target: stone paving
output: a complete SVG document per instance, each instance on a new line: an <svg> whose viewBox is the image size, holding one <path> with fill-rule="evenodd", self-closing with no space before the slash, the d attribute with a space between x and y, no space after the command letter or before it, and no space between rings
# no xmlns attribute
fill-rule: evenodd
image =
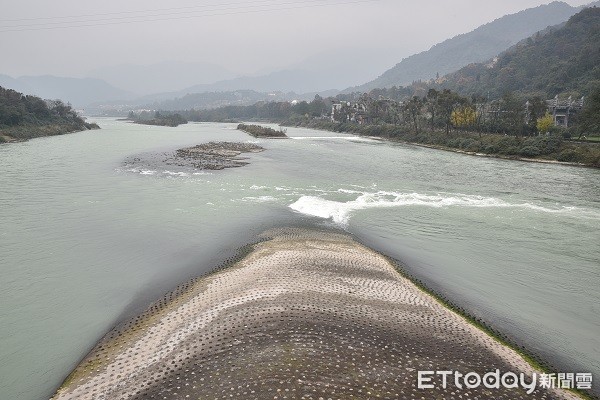
<svg viewBox="0 0 600 400"><path fill-rule="evenodd" d="M451 370L484 374L494 370L531 373L533 369L514 351L502 345L402 277L385 257L358 243L345 234L293 228L268 231L249 254L229 267L182 285L152 305L142 314L120 325L105 336L65 381L52 399L372 399L538 399L577 398L568 393L538 389L530 395L519 389L457 389L451 381L448 388L417 389L417 370Z"/></svg>

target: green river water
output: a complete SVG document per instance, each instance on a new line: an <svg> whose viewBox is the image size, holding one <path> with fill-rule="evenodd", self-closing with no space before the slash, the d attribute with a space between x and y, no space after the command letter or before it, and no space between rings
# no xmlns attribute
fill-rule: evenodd
<svg viewBox="0 0 600 400"><path fill-rule="evenodd" d="M77 362L116 322L140 310L179 283L212 269L259 233L270 227L301 224L343 228L362 242L406 264L408 271L433 289L564 372L591 372L600 379L600 170L482 158L307 129L287 129L291 140L257 140L235 129L233 124L189 124L174 128L136 125L110 119L97 119L103 129L0 146L0 399L23 400L48 399ZM245 167L205 172L124 162L134 156L150 152L158 153L213 140L250 141L262 145L267 151L250 155L250 164Z"/></svg>

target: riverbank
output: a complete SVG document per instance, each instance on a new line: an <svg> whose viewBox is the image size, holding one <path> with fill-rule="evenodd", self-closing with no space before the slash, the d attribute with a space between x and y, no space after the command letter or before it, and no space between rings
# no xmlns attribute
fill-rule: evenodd
<svg viewBox="0 0 600 400"><path fill-rule="evenodd" d="M77 123L72 124L60 124L34 125L28 124L4 128L0 129L0 143L7 143L24 141L30 139L39 137L54 136L89 130L101 129L96 123L85 123L81 124Z"/></svg>
<svg viewBox="0 0 600 400"><path fill-rule="evenodd" d="M445 390L437 380L435 388L417 389L417 373L422 370L449 370L482 374L496 370L532 375L535 371L523 358L444 306L398 273L386 257L356 242L349 235L339 232L290 228L265 232L257 243L249 247L243 258L224 269L182 285L152 305L142 314L120 325L105 336L64 382L53 399L132 398L273 398L439 398L454 395L519 399L578 398L571 393L555 390L537 389L529 395L520 389L456 388L451 381Z"/></svg>
<svg viewBox="0 0 600 400"><path fill-rule="evenodd" d="M586 143L564 140L559 136L555 135L546 136L520 137L495 134L481 134L459 131L449 133L424 130L418 133L411 131L406 131L399 127L392 125L363 125L347 123L336 123L324 120L310 120L292 124L297 126L334 132L343 132L383 139L401 143L477 156L491 157L510 160L600 168L600 146L595 143ZM291 126L284 122L283 126Z"/></svg>

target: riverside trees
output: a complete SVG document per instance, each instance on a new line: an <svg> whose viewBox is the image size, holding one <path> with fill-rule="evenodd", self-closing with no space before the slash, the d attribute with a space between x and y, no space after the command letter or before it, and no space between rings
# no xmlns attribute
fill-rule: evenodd
<svg viewBox="0 0 600 400"><path fill-rule="evenodd" d="M25 95L14 90L0 87L0 143L9 140L19 139L23 140L35 137L63 134L80 130L99 128L96 124L88 124L68 105L59 100L43 100L37 96Z"/></svg>
<svg viewBox="0 0 600 400"><path fill-rule="evenodd" d="M566 128L552 126L539 131L537 121L548 112L546 101L537 95L526 95L514 93L507 93L499 99L490 99L486 96L474 95L469 98L447 89L440 91L433 89L426 91L422 89L407 93L406 88L376 89L367 94L353 93L324 98L317 95L312 102L300 101L259 102L250 106L228 106L207 110L187 110L178 112L190 121L228 121L232 122L259 120L273 122L283 122L287 125L304 124L312 119L329 120L340 123L352 122L357 124L382 125L390 124L416 133L442 131L448 134L454 131L469 131L481 134L489 133L504 134L511 136L530 136L548 132L563 133L567 138L574 133L579 133L577 125ZM586 113L587 117L579 119L578 126L583 127L583 121L588 121L586 127L588 136L595 129L600 129L600 123L594 122L594 116L598 114L593 107L594 103L591 98L584 104L590 104Z"/></svg>
<svg viewBox="0 0 600 400"><path fill-rule="evenodd" d="M180 112L189 119L199 121L264 120L281 123L286 126L297 126L384 137L407 142L511 158L542 158L600 166L600 148L573 141L567 141L554 125L553 116L545 116L547 111L546 102L540 98L508 94L499 99L490 100L483 96L464 97L449 90L420 91L418 96L413 92L409 95L399 90L379 89L368 94L347 94L326 98L316 97L312 102L262 102L249 106L230 106L209 110L193 110ZM590 127L600 126L594 118L594 110L600 107L600 94L598 94L594 106L590 105ZM392 92L402 98L397 100L384 96ZM539 119L545 119L545 124L538 125ZM382 97L375 98L375 93Z"/></svg>
<svg viewBox="0 0 600 400"><path fill-rule="evenodd" d="M359 109L364 111L361 119L353 118L348 112L336 113L332 116L332 120L339 122L347 122L352 121L379 125L388 123L399 126L403 126L417 134L424 130L432 131L443 130L447 135L452 131L471 131L480 133L500 133L519 136L523 135L528 136L538 133L536 122L540 118L544 116L547 110L545 101L538 97L526 98L517 96L511 93L506 93L502 98L491 101L482 96L465 97L448 89L441 91L430 89L425 96L421 97L413 95L401 101L395 101L389 98L375 100L369 95L362 95L347 105L345 99L341 103L344 109ZM378 92L385 93L385 89Z"/></svg>
<svg viewBox="0 0 600 400"><path fill-rule="evenodd" d="M38 97L29 95L25 95L14 90L0 87L0 126L9 127L24 124L60 123L69 122L83 122L72 108L59 100L45 101Z"/></svg>
<svg viewBox="0 0 600 400"><path fill-rule="evenodd" d="M580 126L579 133L580 138L583 134L600 133L600 85L596 85L590 96L587 98L583 109L579 116L579 124Z"/></svg>

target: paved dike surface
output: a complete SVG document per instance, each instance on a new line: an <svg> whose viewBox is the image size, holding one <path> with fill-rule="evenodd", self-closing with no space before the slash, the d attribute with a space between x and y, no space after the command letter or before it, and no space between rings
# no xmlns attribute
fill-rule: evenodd
<svg viewBox="0 0 600 400"><path fill-rule="evenodd" d="M210 275L192 280L166 295L140 315L123 323L107 334L81 362L58 390L53 399L347 399L355 398L420 399L535 399L578 398L564 391L539 389L530 395L521 389L457 389L452 381L445 390L438 378L434 389L417 389L417 370L449 370L482 374L496 370L531 374L534 370L514 351L502 345L402 277L387 258L353 240L349 235L308 229L288 228L266 232L241 260Z"/></svg>

